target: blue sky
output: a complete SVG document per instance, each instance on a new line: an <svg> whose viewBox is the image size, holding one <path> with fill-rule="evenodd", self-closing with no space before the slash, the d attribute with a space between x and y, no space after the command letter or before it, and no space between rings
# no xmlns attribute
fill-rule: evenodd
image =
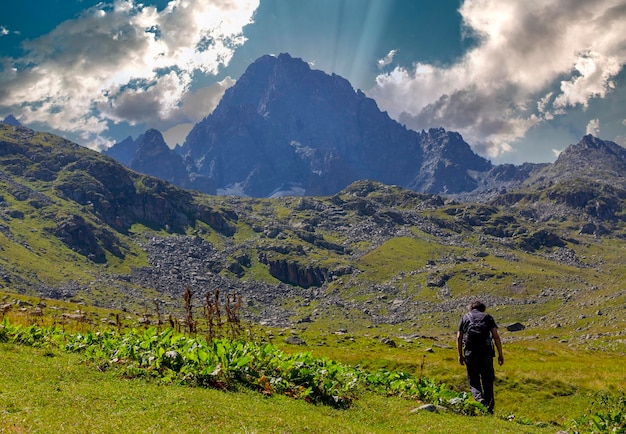
<svg viewBox="0 0 626 434"><path fill-rule="evenodd" d="M162 131L170 146L182 142L189 129L212 111L226 88L232 85L250 63L262 55L285 52L309 62L313 68L343 76L377 102L380 108L408 127L418 130L437 127L460 132L475 151L497 163L552 162L561 150L588 133L626 145L626 31L626 0L261 0L166 0L139 2L127 0L32 0L24 2L0 1L0 119L12 113L24 124L39 130L52 131L91 148L100 149L153 127Z"/></svg>

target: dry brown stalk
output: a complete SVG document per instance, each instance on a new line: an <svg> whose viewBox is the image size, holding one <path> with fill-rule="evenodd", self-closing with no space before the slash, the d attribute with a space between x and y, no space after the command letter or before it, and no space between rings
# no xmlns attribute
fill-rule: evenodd
<svg viewBox="0 0 626 434"><path fill-rule="evenodd" d="M207 322L207 332L209 341L212 341L215 337L214 320L215 314L214 310L214 306L210 292L207 292L205 296L205 303L204 310L205 318Z"/></svg>
<svg viewBox="0 0 626 434"><path fill-rule="evenodd" d="M189 287L186 287L184 296L186 316L186 326L189 333L196 333L196 323L193 317L192 306L192 293Z"/></svg>

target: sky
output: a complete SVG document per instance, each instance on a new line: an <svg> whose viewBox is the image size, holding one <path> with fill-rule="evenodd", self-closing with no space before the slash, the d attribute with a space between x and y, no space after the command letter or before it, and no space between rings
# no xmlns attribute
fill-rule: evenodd
<svg viewBox="0 0 626 434"><path fill-rule="evenodd" d="M12 113L22 124L37 130L53 132L92 149L101 150L130 136L135 137L152 127L160 130L171 147L182 142L192 126L211 113L226 89L234 84L249 64L266 54L288 53L309 63L312 68L343 76L370 97L394 119L414 130L442 127L462 134L474 151L496 163L553 162L561 151L588 133L626 146L626 0L156 0L140 2L132 0L0 0L0 120Z"/></svg>

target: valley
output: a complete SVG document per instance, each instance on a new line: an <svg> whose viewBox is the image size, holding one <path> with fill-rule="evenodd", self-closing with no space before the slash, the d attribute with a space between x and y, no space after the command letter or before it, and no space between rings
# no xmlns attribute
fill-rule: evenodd
<svg viewBox="0 0 626 434"><path fill-rule="evenodd" d="M150 329L166 319L184 325L186 311L201 319L207 298L217 290L225 297L241 297L241 319L252 339L270 342L293 355L302 351L372 370L381 368L425 375L460 392L466 389L464 371L455 360L454 336L459 319L472 299L483 299L501 328L507 362L498 373L499 418L491 422L503 433L502 418L534 426L527 432L550 432L550 426L570 427L589 413L604 411L593 404L604 391L619 395L624 372L620 361L626 353L624 200L620 171L596 173L606 167L602 155L612 153L613 146L588 135L554 164L569 164L591 146L600 164L576 172L551 172L551 165L519 187L475 201L407 190L373 181L357 181L332 196L254 198L215 196L181 189L156 178L131 171L113 160L55 136L16 126L0 125L1 193L0 265L7 318L20 323L44 323L71 329ZM446 426L464 425L463 416L444 416ZM390 421L382 421L381 433L395 425ZM563 181L553 173L567 173ZM43 319L36 305L43 303Z"/></svg>

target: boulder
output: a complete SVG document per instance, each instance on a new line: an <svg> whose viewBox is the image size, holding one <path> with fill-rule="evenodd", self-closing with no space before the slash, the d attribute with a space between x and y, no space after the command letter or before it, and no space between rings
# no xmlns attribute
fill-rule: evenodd
<svg viewBox="0 0 626 434"><path fill-rule="evenodd" d="M511 324L506 327L507 331L516 332L516 331L520 331L525 329L525 326L522 324L518 322L516 322Z"/></svg>
<svg viewBox="0 0 626 434"><path fill-rule="evenodd" d="M433 404L426 404L412 410L411 412L414 413L420 411L426 411L430 412L437 413L439 412L437 406Z"/></svg>
<svg viewBox="0 0 626 434"><path fill-rule="evenodd" d="M397 345L395 341L388 337L387 337L380 339L380 342L393 348L397 347Z"/></svg>
<svg viewBox="0 0 626 434"><path fill-rule="evenodd" d="M303 339L296 335L292 335L285 338L285 343L289 344L290 345L306 345L306 343Z"/></svg>

